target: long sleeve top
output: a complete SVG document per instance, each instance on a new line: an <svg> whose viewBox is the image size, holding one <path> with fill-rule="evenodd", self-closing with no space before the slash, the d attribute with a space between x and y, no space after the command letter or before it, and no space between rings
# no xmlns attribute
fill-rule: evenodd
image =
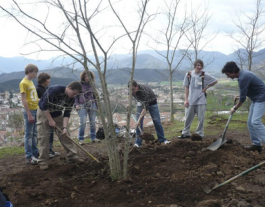
<svg viewBox="0 0 265 207"><path fill-rule="evenodd" d="M64 110L63 118L64 117L70 117L70 114L72 110L72 108L74 104L75 99L73 98L69 98L65 92L66 87L64 86L59 85L56 85L52 86L46 90L39 102L39 108L44 111L48 109L50 113L53 118L57 117L61 115L62 115L62 111Z"/></svg>
<svg viewBox="0 0 265 207"><path fill-rule="evenodd" d="M85 104L90 101L96 103L96 99L95 94L93 88L90 83L82 82L81 81L82 87L82 93L81 93L75 97L75 105L84 104Z"/></svg>
<svg viewBox="0 0 265 207"><path fill-rule="evenodd" d="M45 87L39 84L38 84L36 88L38 96L39 100L40 99L48 88L49 87Z"/></svg>
<svg viewBox="0 0 265 207"><path fill-rule="evenodd" d="M146 85L138 84L139 90L133 96L137 101L142 103L145 107L147 111L148 110L150 105L153 105L157 103L157 97L153 91L150 87Z"/></svg>
<svg viewBox="0 0 265 207"><path fill-rule="evenodd" d="M243 70L241 70L239 74L238 80L240 92L240 97L239 101L243 103L246 99L246 97L248 97L254 102L265 102L265 85L262 80L253 73L249 71Z"/></svg>

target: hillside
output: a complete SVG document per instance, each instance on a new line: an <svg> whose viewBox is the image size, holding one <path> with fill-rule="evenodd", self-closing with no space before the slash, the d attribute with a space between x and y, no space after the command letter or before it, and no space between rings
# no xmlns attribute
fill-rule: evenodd
<svg viewBox="0 0 265 207"><path fill-rule="evenodd" d="M56 69L44 70L39 71L42 72L46 72L51 74L51 85L60 84L64 85L68 85L72 81L80 81L80 75L81 71L74 71L69 68L54 68ZM144 83L151 82L160 82L168 80L167 76L167 71L163 70L143 69L136 69L135 72L134 79ZM6 90L17 92L19 91L18 86L21 80L25 76L24 72L15 72L9 73L0 74L0 92L4 92ZM123 69L118 69L108 70L106 75L106 79L108 84L122 85L126 85L130 78L129 68L125 68ZM176 71L173 76L173 81L182 80L184 77L185 73ZM95 71L96 83L99 83L98 75ZM36 84L36 79L32 81Z"/></svg>

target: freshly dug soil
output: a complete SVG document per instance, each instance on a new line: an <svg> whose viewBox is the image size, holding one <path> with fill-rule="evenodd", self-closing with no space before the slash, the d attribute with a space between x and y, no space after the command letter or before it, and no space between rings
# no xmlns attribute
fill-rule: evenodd
<svg viewBox="0 0 265 207"><path fill-rule="evenodd" d="M169 145L155 143L152 134L144 134L142 138L146 142L141 149L131 149L129 157L129 171L127 180L112 181L110 177L105 140L101 143L93 143L84 145L85 149L102 162L98 164L82 152L78 151L81 158L86 160L81 164L68 164L65 159L65 153L62 147L55 148L62 154L49 160L49 170L40 170L39 166L26 165L24 155L11 156L0 159L0 184L15 207L39 207L43 206L54 207L135 207L144 206L167 207L241 207L260 207L265 206L265 167L254 171L213 191L209 194L205 193L203 188L214 182L221 183L257 164L265 160L265 153L249 152L243 149L242 144L251 144L246 132L231 130L226 135L231 141L215 151L201 151L210 145L216 137L206 135L202 141L194 141L190 139L180 140L176 137L167 138L173 142ZM221 135L222 128L218 129Z"/></svg>

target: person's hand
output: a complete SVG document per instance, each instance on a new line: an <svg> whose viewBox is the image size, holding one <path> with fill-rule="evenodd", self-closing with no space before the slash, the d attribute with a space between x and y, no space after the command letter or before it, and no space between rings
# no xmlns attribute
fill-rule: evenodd
<svg viewBox="0 0 265 207"><path fill-rule="evenodd" d="M28 115L28 122L32 124L33 124L35 120L34 119L32 115L30 115L32 114Z"/></svg>
<svg viewBox="0 0 265 207"><path fill-rule="evenodd" d="M206 92L209 87L207 85L202 91L204 94Z"/></svg>
<svg viewBox="0 0 265 207"><path fill-rule="evenodd" d="M80 106L78 105L76 105L76 109L79 110L80 110Z"/></svg>
<svg viewBox="0 0 265 207"><path fill-rule="evenodd" d="M236 112L236 110L234 108L234 107L230 109L230 114L232 114Z"/></svg>
<svg viewBox="0 0 265 207"><path fill-rule="evenodd" d="M49 125L52 127L56 127L56 123L53 119L52 121L49 121Z"/></svg>
<svg viewBox="0 0 265 207"><path fill-rule="evenodd" d="M237 97L236 95L234 99L236 100L239 100L239 96L240 97L238 94Z"/></svg>
<svg viewBox="0 0 265 207"><path fill-rule="evenodd" d="M64 135L64 136L68 134L67 128L63 128L62 135Z"/></svg>
<svg viewBox="0 0 265 207"><path fill-rule="evenodd" d="M184 106L187 108L189 105L189 101L187 100L185 101L184 102Z"/></svg>

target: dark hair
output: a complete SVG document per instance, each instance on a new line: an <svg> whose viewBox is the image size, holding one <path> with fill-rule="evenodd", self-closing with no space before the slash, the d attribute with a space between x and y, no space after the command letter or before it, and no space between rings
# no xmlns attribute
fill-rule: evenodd
<svg viewBox="0 0 265 207"><path fill-rule="evenodd" d="M47 73L43 72L39 74L37 80L38 84L40 84L40 85L44 83L52 77Z"/></svg>
<svg viewBox="0 0 265 207"><path fill-rule="evenodd" d="M198 63L201 64L202 68L204 67L204 64L202 60L198 59L194 62L194 69Z"/></svg>
<svg viewBox="0 0 265 207"><path fill-rule="evenodd" d="M25 68L25 73L26 75L32 72L38 72L38 67L36 65L32 64L28 64Z"/></svg>
<svg viewBox="0 0 265 207"><path fill-rule="evenodd" d="M86 69L85 71L83 71L80 75L80 79L81 81L85 81L85 75L87 75ZM91 71L89 71L90 76L93 82L95 81L95 76L93 72Z"/></svg>
<svg viewBox="0 0 265 207"><path fill-rule="evenodd" d="M239 73L240 69L239 68L235 62L231 61L232 62L227 62L223 68L222 71L222 73L237 73L235 74Z"/></svg>
<svg viewBox="0 0 265 207"><path fill-rule="evenodd" d="M138 85L136 81L134 80L132 80L132 85L133 87L137 87ZM130 82L129 80L128 85L128 89L130 86L131 80Z"/></svg>
<svg viewBox="0 0 265 207"><path fill-rule="evenodd" d="M78 81L74 81L70 83L67 87L73 89L71 90L75 90L79 91L80 94L82 91L82 86L80 82Z"/></svg>

